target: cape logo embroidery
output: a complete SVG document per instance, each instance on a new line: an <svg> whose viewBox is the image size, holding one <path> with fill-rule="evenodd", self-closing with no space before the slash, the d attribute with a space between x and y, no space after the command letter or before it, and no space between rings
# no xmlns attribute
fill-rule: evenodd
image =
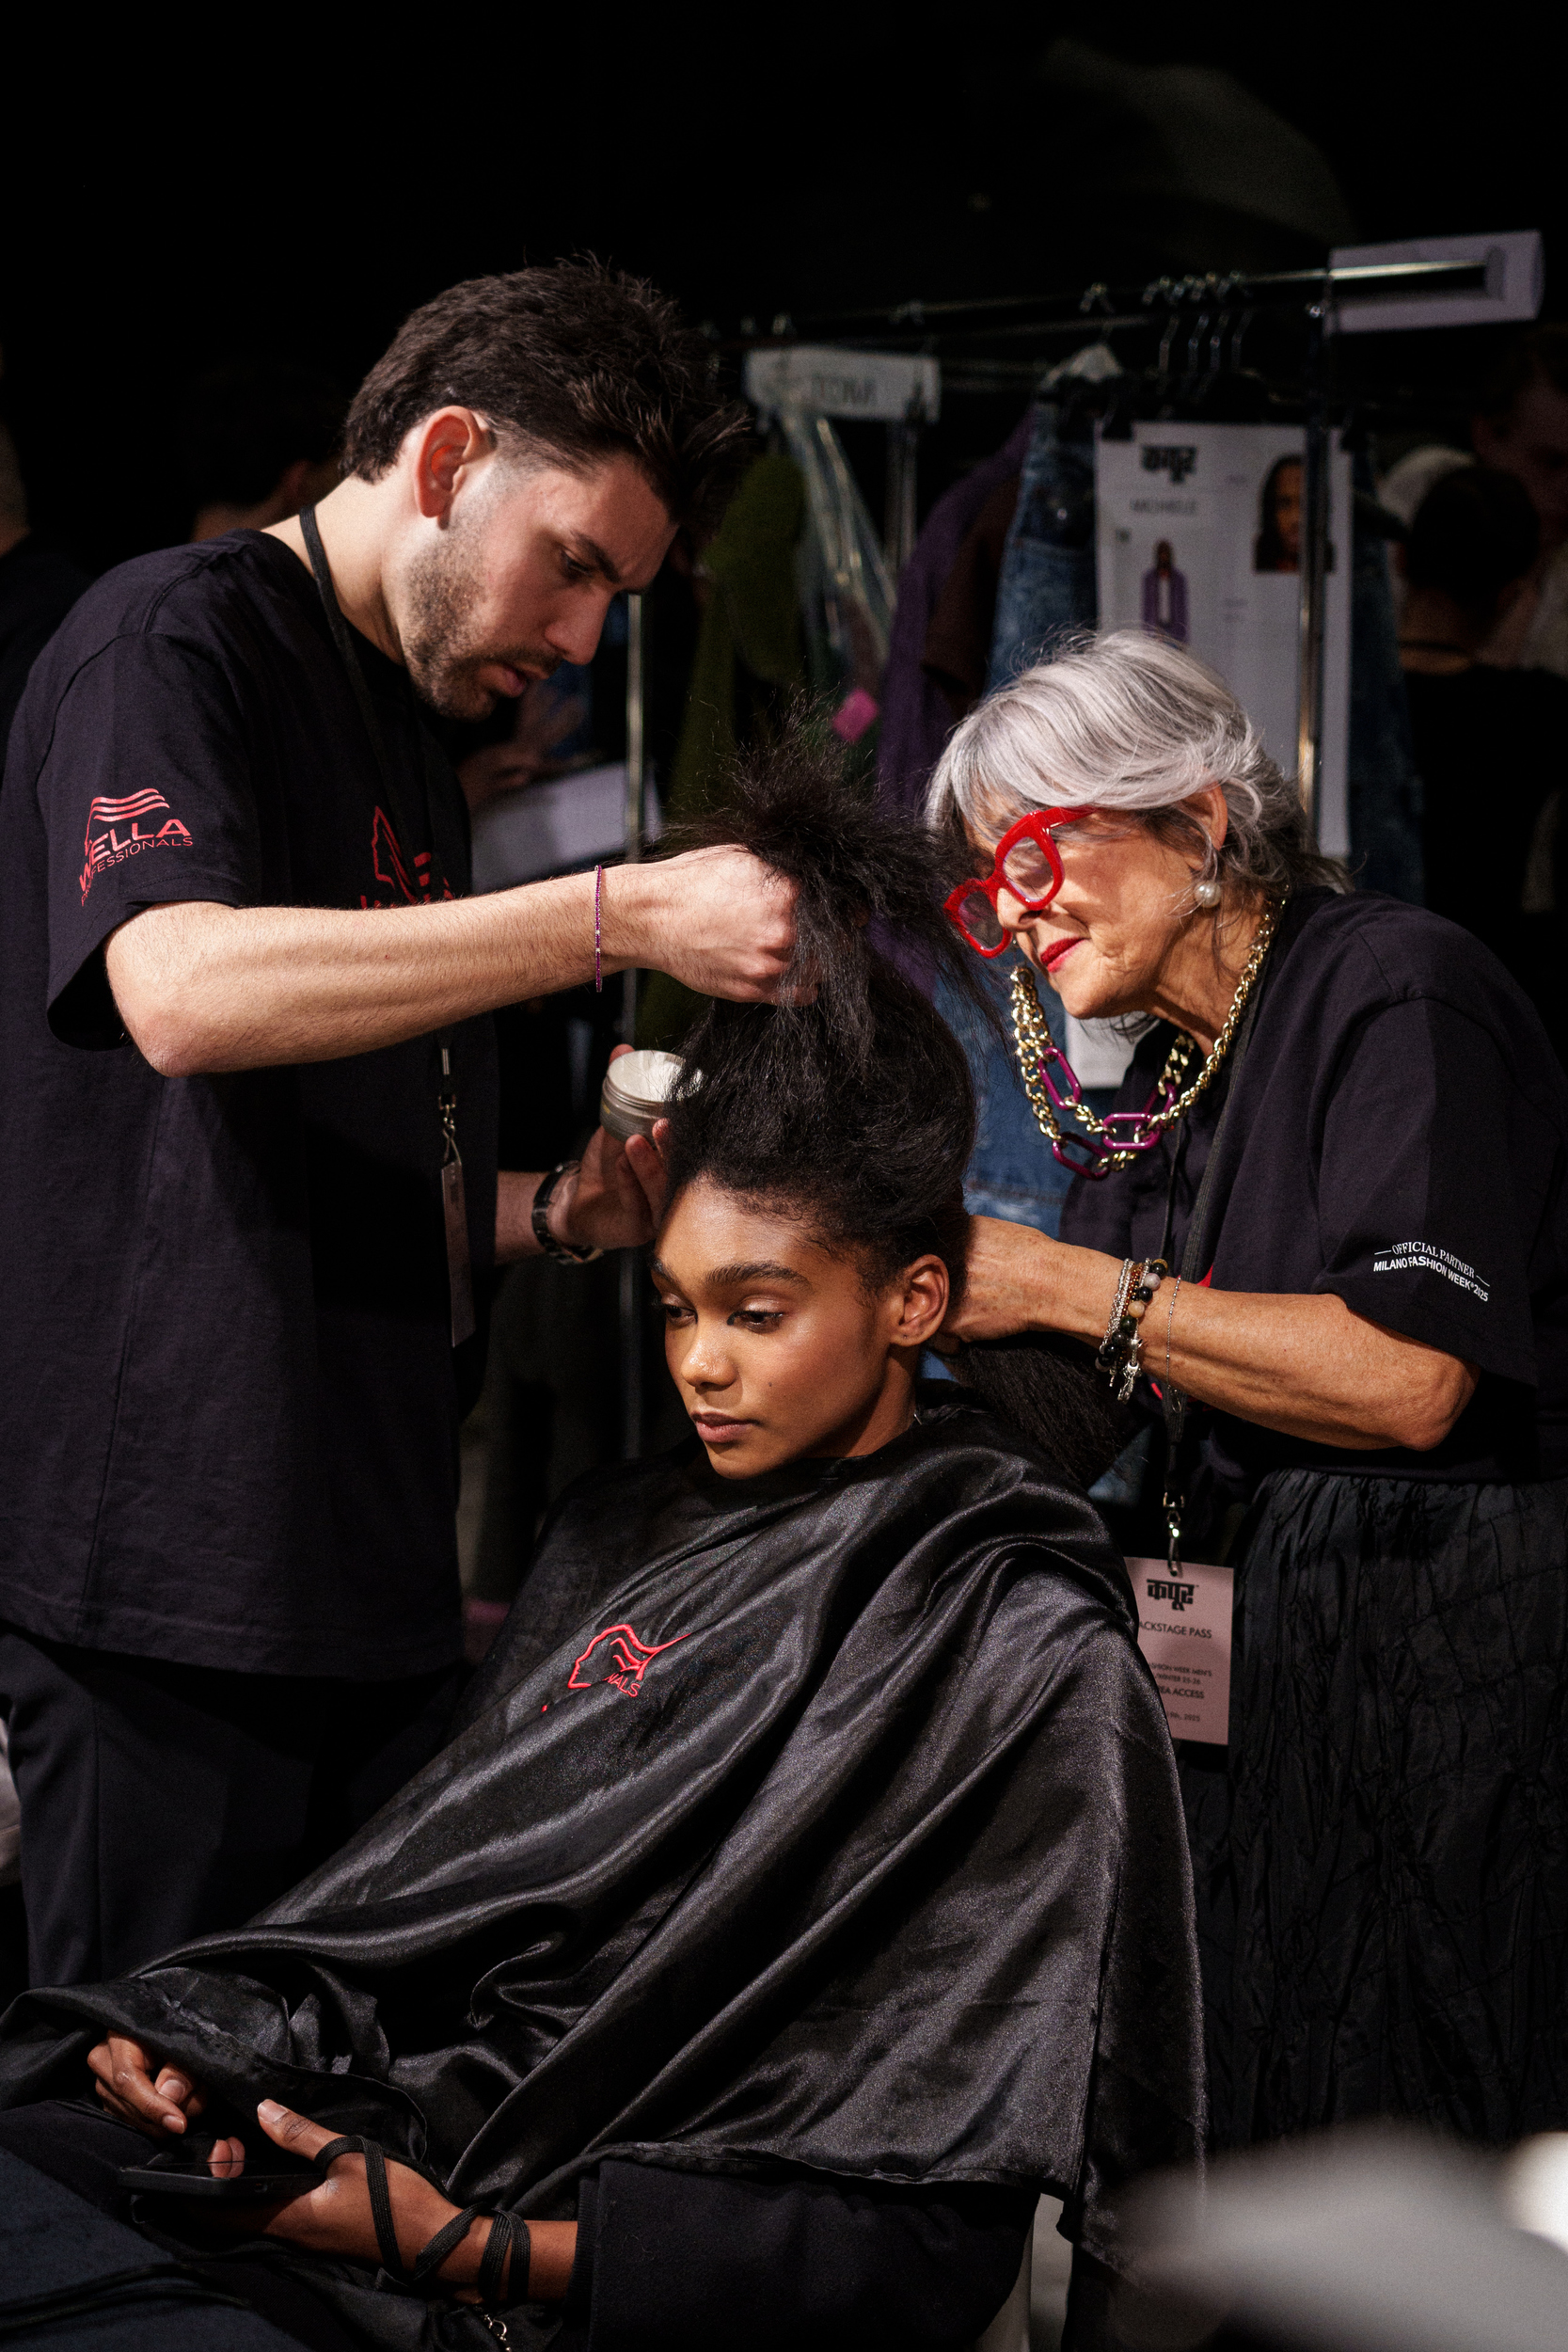
<svg viewBox="0 0 1568 2352"><path fill-rule="evenodd" d="M637 1695L647 1666L657 1655L689 1637L678 1636L667 1643L651 1646L641 1642L629 1625L617 1625L596 1634L574 1664L568 1689L587 1690L600 1680L610 1683L625 1695ZM595 1655L603 1645L608 1645L596 1662Z"/></svg>

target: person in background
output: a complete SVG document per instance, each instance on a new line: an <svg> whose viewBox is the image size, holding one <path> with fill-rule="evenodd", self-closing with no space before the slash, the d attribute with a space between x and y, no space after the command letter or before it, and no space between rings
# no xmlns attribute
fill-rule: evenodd
<svg viewBox="0 0 1568 2352"><path fill-rule="evenodd" d="M1509 345L1481 389L1469 428L1475 462L1517 480L1534 508L1540 530L1539 551L1528 583L1528 603L1517 615L1520 667L1546 669L1568 680L1568 323L1552 323L1533 328ZM1426 495L1444 475L1474 462L1463 450L1431 443L1410 451L1390 469L1379 485L1379 500L1409 527Z"/></svg>
<svg viewBox="0 0 1568 2352"><path fill-rule="evenodd" d="M30 527L26 492L15 444L5 425L0 422L0 767L3 771L6 742L34 660L87 585L89 576L64 554L39 540Z"/></svg>
<svg viewBox="0 0 1568 2352"><path fill-rule="evenodd" d="M1567 1044L1560 912L1568 913L1558 887L1560 810L1568 760L1568 680L1520 664L1522 642L1534 611L1531 584L1541 536L1536 511L1516 477L1468 466L1444 475L1422 501L1402 557L1407 587L1400 640L1418 764L1424 785L1423 847L1427 905L1483 939L1531 995L1561 1057Z"/></svg>
<svg viewBox="0 0 1568 2352"><path fill-rule="evenodd" d="M277 358L235 362L206 374L193 387L182 407L182 442L194 514L189 538L199 543L237 529L263 530L291 517L330 492L338 478L336 453L349 402L340 387L316 370Z"/></svg>

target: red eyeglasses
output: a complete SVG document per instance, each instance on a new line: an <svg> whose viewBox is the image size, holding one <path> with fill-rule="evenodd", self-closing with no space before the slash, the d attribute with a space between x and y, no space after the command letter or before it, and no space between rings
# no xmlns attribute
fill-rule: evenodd
<svg viewBox="0 0 1568 2352"><path fill-rule="evenodd" d="M1038 914L1049 907L1064 882L1061 857L1051 829L1055 825L1075 821L1092 813L1088 809L1053 807L1034 811L1006 831L997 847L990 878L966 881L951 893L943 905L946 915L975 952L991 959L1001 954L1010 943L1010 934L1002 923L997 909L998 895L1004 888L1029 914Z"/></svg>

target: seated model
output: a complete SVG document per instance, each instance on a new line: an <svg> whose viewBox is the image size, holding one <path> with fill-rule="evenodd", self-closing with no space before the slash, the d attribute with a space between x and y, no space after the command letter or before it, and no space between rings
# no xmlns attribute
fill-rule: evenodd
<svg viewBox="0 0 1568 2352"><path fill-rule="evenodd" d="M909 918L942 947L934 849L840 794L796 740L752 779L732 830L800 879L809 1007L714 1007L697 1032L664 1142L670 1189L652 1269L694 1439L668 1456L594 1473L562 1501L447 1748L331 1862L242 1931L203 1940L119 1982L24 1995L0 2041L0 2144L110 2206L120 2165L149 2161L148 2134L223 2174L323 2158L292 2198L247 2207L145 2197L133 2217L157 2245L225 2249L195 2257L301 2340L322 2345L576 2344L597 2352L959 2347L982 2332L1013 2284L1038 2191L1059 2196L1081 2251L1070 2335L1095 2341L1119 2185L1148 2167L1191 2158L1201 2137L1200 2044L1185 1846L1164 1711L1139 1654L1128 1576L1061 1455L1093 1444L1093 1392L1054 1359L1037 1363L1054 1424L1032 1446L965 1387L917 1377L962 1271L974 1105L963 1056L930 1005L869 947L866 916Z"/></svg>

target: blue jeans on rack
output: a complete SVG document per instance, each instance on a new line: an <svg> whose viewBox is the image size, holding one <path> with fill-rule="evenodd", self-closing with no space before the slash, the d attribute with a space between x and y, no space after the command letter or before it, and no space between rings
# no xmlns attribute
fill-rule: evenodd
<svg viewBox="0 0 1568 2352"><path fill-rule="evenodd" d="M988 685L993 691L1042 657L1054 640L1068 630L1094 627L1098 616L1094 445L1085 424L1083 437L1060 438L1061 411L1055 402L1042 399L1035 404L1030 442L1022 471L1018 502L1006 546L999 582Z"/></svg>

